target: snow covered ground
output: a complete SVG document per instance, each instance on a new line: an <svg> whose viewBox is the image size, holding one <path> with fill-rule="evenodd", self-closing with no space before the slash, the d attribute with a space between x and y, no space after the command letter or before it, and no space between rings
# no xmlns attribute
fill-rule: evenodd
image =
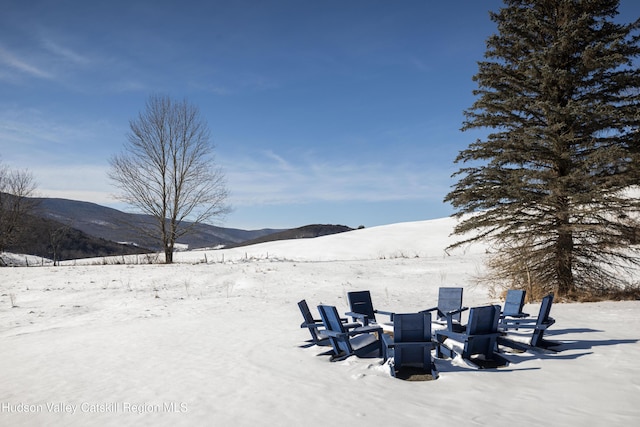
<svg viewBox="0 0 640 427"><path fill-rule="evenodd" d="M347 311L346 292L370 289L376 308L398 312L412 312L435 305L439 286L464 285L464 304L470 306L497 303L485 285L478 285L474 278L482 272L486 248L478 245L445 253L453 223L449 219L382 226L313 239L276 242L228 250L179 252L176 265L165 265L125 264L121 260L79 260L56 267L0 268L0 349L3 365L0 377L0 426L158 425L163 426L276 426L381 425L600 426L635 425L640 419L640 302L613 302L578 304L553 304L551 315L557 320L546 336L563 344L558 354L523 353L506 355L511 365L497 370L471 370L457 361L436 360L441 377L436 381L410 382L393 379L380 359L350 359L332 364L319 348L299 348L309 333L298 327L302 320L296 303L305 297L313 311L318 303L337 305L339 312ZM527 312L537 314L538 304L525 307Z"/></svg>

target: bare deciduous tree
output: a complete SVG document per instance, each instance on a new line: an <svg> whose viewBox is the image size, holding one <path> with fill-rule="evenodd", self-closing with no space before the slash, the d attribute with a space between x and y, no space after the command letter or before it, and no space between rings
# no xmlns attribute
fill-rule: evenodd
<svg viewBox="0 0 640 427"><path fill-rule="evenodd" d="M226 202L228 195L224 173L216 165L208 127L206 122L201 116L198 108L185 100L177 101L165 96L151 96L146 103L146 107L135 120L130 120L130 128L123 152L111 159L109 177L120 191L116 198L132 206L137 210L154 218L154 227L146 231L147 235L159 239L164 252L166 263L172 263L174 247L178 238L190 232L194 225L222 216L230 210Z"/></svg>
<svg viewBox="0 0 640 427"><path fill-rule="evenodd" d="M14 170L5 165L0 164L0 252L4 251L8 245L12 244L22 227L25 225L27 216L32 212L35 206L34 202L30 199L36 188L35 181L32 174L26 170Z"/></svg>

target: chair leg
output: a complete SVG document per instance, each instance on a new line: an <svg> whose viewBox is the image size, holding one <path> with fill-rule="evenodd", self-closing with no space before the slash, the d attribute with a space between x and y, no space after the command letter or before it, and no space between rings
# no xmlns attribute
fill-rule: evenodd
<svg viewBox="0 0 640 427"><path fill-rule="evenodd" d="M444 358L444 357L452 359L455 357L455 352L444 344L440 343L437 347L436 353L436 357L440 359Z"/></svg>
<svg viewBox="0 0 640 427"><path fill-rule="evenodd" d="M439 373L435 364L435 361L432 361L431 366L431 373L434 380L438 378L439 377Z"/></svg>

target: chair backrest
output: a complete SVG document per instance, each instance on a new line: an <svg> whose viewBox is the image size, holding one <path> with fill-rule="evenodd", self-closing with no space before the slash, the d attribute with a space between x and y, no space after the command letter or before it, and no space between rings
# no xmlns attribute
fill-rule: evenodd
<svg viewBox="0 0 640 427"><path fill-rule="evenodd" d="M542 299L541 305L537 321L538 326L548 323L549 319L550 312L553 301L553 294L549 294Z"/></svg>
<svg viewBox="0 0 640 427"><path fill-rule="evenodd" d="M394 351L394 369L398 370L405 366L410 366L419 367L425 369L431 369L432 363L431 351L432 347L424 345L423 346L417 345L402 346L401 343L429 343L432 337L431 330L431 313L427 312L420 313L400 314L394 314L394 335L393 340L396 345Z"/></svg>
<svg viewBox="0 0 640 427"><path fill-rule="evenodd" d="M524 306L525 301L526 291L522 290L508 290L507 293L502 313L505 316L511 316L520 315Z"/></svg>
<svg viewBox="0 0 640 427"><path fill-rule="evenodd" d="M490 306L474 307L469 310L469 317L466 332L467 335L476 335L494 333L498 332L498 325L500 313L500 306L496 305L488 305Z"/></svg>
<svg viewBox="0 0 640 427"><path fill-rule="evenodd" d="M489 305L491 306L474 307L469 310L469 318L466 331L468 338L465 344L465 351L468 355L477 354L481 354L490 355L494 349L497 335L501 308L499 305Z"/></svg>
<svg viewBox="0 0 640 427"><path fill-rule="evenodd" d="M305 323L313 323L314 319L311 313L307 303L304 299L298 302L298 306L302 314Z"/></svg>
<svg viewBox="0 0 640 427"><path fill-rule="evenodd" d="M439 287L438 306L439 316L443 317L447 312L460 309L462 306L462 302L463 288L459 287ZM453 320L460 322L461 317L461 313L457 313L452 316Z"/></svg>
<svg viewBox="0 0 640 427"><path fill-rule="evenodd" d="M307 303L304 299L298 302L298 306L302 314L304 320L303 324L312 325L316 322L312 315ZM316 328L311 326L307 326L312 338L313 342L317 343L320 339Z"/></svg>
<svg viewBox="0 0 640 427"><path fill-rule="evenodd" d="M531 346L538 347L543 345L544 340L543 336L547 327L555 322L549 318L551 308L553 301L553 294L549 294L542 299L542 301L538 317L536 323L536 327L532 335L531 342Z"/></svg>
<svg viewBox="0 0 640 427"><path fill-rule="evenodd" d="M394 342L427 342L431 341L431 313L425 312L420 313L400 314L395 314L394 319Z"/></svg>
<svg viewBox="0 0 640 427"><path fill-rule="evenodd" d="M330 336L329 338L336 355L344 354L349 355L353 354L353 348L352 348L347 334L343 324L340 319L338 312L335 306L323 305L319 305L318 310L325 327L329 331L338 332L345 335L338 337Z"/></svg>
<svg viewBox="0 0 640 427"><path fill-rule="evenodd" d="M362 314L367 316L370 322L376 322L376 319L371 297L370 291L355 291L347 293L348 300L350 307L350 311L357 313Z"/></svg>

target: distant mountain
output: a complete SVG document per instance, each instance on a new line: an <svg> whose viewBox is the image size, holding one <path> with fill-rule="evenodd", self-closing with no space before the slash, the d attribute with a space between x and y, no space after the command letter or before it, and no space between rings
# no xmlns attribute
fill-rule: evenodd
<svg viewBox="0 0 640 427"><path fill-rule="evenodd" d="M152 249L158 249L157 242L135 231L153 222L152 217L145 215L127 213L93 203L63 199L49 198L38 198L34 200L38 203L37 215L44 218L54 220L90 235L115 242L125 242ZM218 227L206 224L198 224L191 233L180 238L178 243L188 245L189 249L235 244L265 236L280 231L272 229L246 230Z"/></svg>
<svg viewBox="0 0 640 427"><path fill-rule="evenodd" d="M57 261L85 258L104 257L133 254L141 254L151 252L150 250L138 246L119 244L113 241L89 235L79 230L66 225L60 222L32 215L28 215L24 220L25 226L19 229L15 241L6 246L7 251L16 254L32 255ZM1 266L4 260L0 259Z"/></svg>
<svg viewBox="0 0 640 427"><path fill-rule="evenodd" d="M160 250L158 243L144 234L136 231L152 223L154 218L144 215L127 213L93 203L63 199L49 198L33 198L35 211L25 219L27 221L16 241L7 247L6 251L62 260L153 252ZM277 240L307 238L339 233L353 230L347 226L337 225L310 225L288 230L269 229L251 230L218 227L205 224L197 224L191 233L180 238L177 243L188 247L188 249L243 246Z"/></svg>
<svg viewBox="0 0 640 427"><path fill-rule="evenodd" d="M327 225L315 224L277 232L233 245L229 245L228 247L234 247L245 246L272 241L307 238L312 238L345 232L354 230L352 228L342 225Z"/></svg>

